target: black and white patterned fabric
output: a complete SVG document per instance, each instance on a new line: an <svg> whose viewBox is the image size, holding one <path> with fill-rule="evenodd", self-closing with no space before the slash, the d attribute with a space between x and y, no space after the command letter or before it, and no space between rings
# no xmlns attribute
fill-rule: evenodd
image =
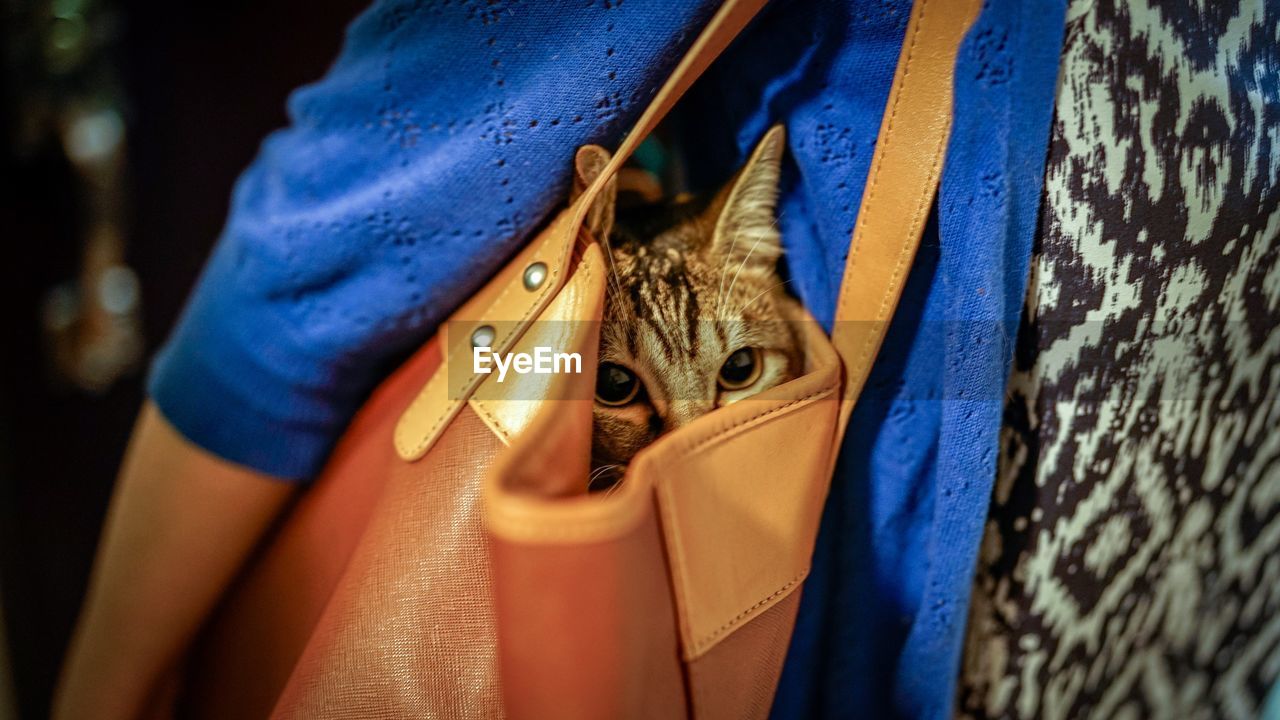
<svg viewBox="0 0 1280 720"><path fill-rule="evenodd" d="M959 716L975 718L1255 718L1280 671L1280 208L1280 3L1275 0L1075 0L1069 10L1040 228L1014 370L1008 389L1000 466L976 578L957 706Z"/></svg>

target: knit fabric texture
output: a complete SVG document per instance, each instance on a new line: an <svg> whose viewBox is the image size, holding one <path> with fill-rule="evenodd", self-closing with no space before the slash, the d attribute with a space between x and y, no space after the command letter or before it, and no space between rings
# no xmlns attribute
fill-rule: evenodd
<svg viewBox="0 0 1280 720"><path fill-rule="evenodd" d="M219 456L280 478L303 481L315 475L362 400L399 359L429 336L450 311L485 282L568 195L573 151L586 142L616 147L719 3L710 1L671 3L430 2L378 1L349 27L343 51L323 80L294 92L288 103L291 126L268 137L255 161L237 182L226 226L173 335L154 362L148 391L168 420L189 439Z"/></svg>

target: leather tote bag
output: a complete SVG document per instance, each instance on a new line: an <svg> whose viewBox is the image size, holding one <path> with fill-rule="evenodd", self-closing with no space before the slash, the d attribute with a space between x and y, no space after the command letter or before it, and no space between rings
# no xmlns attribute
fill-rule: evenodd
<svg viewBox="0 0 1280 720"><path fill-rule="evenodd" d="M182 714L223 718L762 718L768 714L788 644L844 426L892 317L936 190L950 119L952 75L957 46L976 12L979 0L916 0L852 240L831 338L806 314L799 322L806 361L802 377L718 410L660 438L636 457L613 492L587 493L595 364L608 270L605 248L582 227L591 202L678 98L763 5L763 0L729 0L713 17L596 181L564 210L369 398L316 482L295 505L227 596L186 662ZM507 377L473 373L472 348L477 342L503 353L543 347L580 354L585 372Z"/></svg>

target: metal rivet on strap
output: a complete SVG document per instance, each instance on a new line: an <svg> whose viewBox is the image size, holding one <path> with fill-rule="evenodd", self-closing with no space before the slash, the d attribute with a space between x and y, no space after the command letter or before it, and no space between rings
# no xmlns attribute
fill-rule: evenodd
<svg viewBox="0 0 1280 720"><path fill-rule="evenodd" d="M494 327L490 325L482 325L474 330L471 336L471 343L474 348L484 347L491 348L496 336Z"/></svg>
<svg viewBox="0 0 1280 720"><path fill-rule="evenodd" d="M547 277L547 265L542 262L534 262L525 269L523 276L523 283L526 290L533 291L541 287Z"/></svg>

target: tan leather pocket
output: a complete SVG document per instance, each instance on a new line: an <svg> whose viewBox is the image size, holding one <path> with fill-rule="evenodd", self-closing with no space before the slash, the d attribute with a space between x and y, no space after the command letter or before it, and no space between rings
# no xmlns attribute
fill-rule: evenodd
<svg viewBox="0 0 1280 720"><path fill-rule="evenodd" d="M695 660L747 622L789 596L806 577L827 486L836 421L840 372L837 357L815 322L807 320L805 338L810 370L806 375L752 398L725 407L656 442L638 456L624 482L654 485L678 613L683 658Z"/></svg>

